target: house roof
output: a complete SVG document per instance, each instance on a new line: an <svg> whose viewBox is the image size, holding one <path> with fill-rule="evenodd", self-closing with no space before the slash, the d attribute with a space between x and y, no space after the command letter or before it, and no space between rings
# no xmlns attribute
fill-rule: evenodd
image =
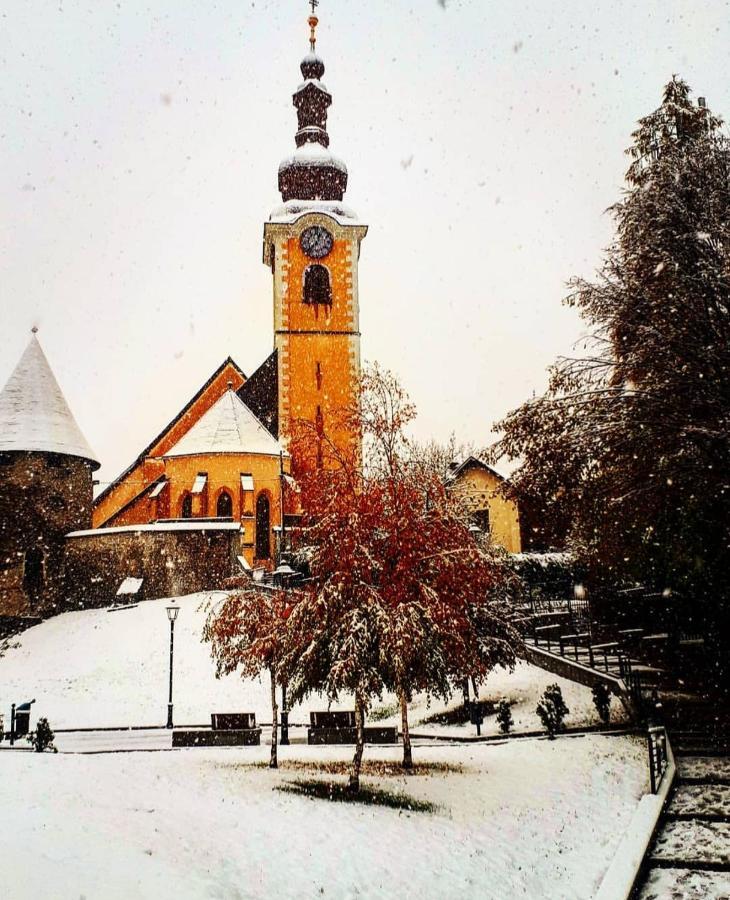
<svg viewBox="0 0 730 900"><path fill-rule="evenodd" d="M279 456L283 448L232 389L228 389L174 446L165 453L165 457L171 457L217 453L247 453Z"/></svg>
<svg viewBox="0 0 730 900"><path fill-rule="evenodd" d="M507 479L492 467L485 463L481 460L474 456L469 456L466 460L448 472L446 479L447 483L456 479L469 468L480 468L489 472L501 481L506 481Z"/></svg>
<svg viewBox="0 0 730 900"><path fill-rule="evenodd" d="M99 468L99 463L83 435L69 407L34 332L21 358L0 395L0 451L23 451L46 452L79 457L92 463L94 468Z"/></svg>

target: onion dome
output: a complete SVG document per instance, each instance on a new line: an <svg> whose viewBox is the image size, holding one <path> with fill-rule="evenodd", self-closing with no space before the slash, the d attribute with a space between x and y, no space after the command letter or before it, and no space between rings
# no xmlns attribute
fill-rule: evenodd
<svg viewBox="0 0 730 900"><path fill-rule="evenodd" d="M285 202L292 200L309 200L342 201L347 185L347 166L329 151L329 136L327 132L327 111L332 102L332 97L321 80L325 70L324 62L315 52L317 18L313 15L309 20L311 31L310 43L311 51L302 59L301 70L304 79L292 97L298 116L298 129L295 136L296 152L281 163L278 174L279 189Z"/></svg>
<svg viewBox="0 0 730 900"><path fill-rule="evenodd" d="M300 68L302 73L302 77L306 80L312 79L317 80L321 79L325 71L325 66L323 60L315 52L311 52L303 58Z"/></svg>

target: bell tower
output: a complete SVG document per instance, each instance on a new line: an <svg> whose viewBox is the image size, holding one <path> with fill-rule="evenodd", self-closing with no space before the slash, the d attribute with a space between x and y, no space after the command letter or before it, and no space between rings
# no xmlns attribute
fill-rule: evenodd
<svg viewBox="0 0 730 900"><path fill-rule="evenodd" d="M264 228L264 262L272 269L274 310L274 344L277 355L279 436L285 444L299 421L309 423L319 435L325 434L341 449L357 450L357 437L341 425L341 411L355 400L360 376L360 353L358 269L361 242L368 229L342 201L348 181L347 165L330 152L326 116L333 99L322 80L326 66L316 52L317 0L311 0L310 50L300 65L303 80L292 97L298 118L294 152L279 165L278 182L283 204L274 209Z"/></svg>

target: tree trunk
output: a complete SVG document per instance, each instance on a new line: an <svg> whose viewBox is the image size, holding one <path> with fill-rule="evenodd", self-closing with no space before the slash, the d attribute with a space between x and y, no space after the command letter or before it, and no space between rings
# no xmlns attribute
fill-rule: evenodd
<svg viewBox="0 0 730 900"><path fill-rule="evenodd" d="M402 765L403 769L409 772L413 769L412 751L408 719L408 707L405 692L400 692L399 697L401 712L403 747L403 760Z"/></svg>
<svg viewBox="0 0 730 900"><path fill-rule="evenodd" d="M364 702L359 691L357 691L355 699L356 741L356 747L349 778L348 790L352 792L358 792L360 788L360 774L364 745Z"/></svg>
<svg viewBox="0 0 730 900"><path fill-rule="evenodd" d="M276 690L276 681L273 667L270 671L271 681L272 724L270 768L278 768L277 746L278 740L278 706Z"/></svg>
<svg viewBox="0 0 730 900"><path fill-rule="evenodd" d="M462 690L463 694L464 708L468 714L469 708L470 698L469 685L469 681L468 677L462 680Z"/></svg>

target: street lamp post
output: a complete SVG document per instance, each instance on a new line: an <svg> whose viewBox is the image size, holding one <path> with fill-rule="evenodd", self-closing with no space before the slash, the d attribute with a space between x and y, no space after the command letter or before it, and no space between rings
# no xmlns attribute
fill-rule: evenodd
<svg viewBox="0 0 730 900"><path fill-rule="evenodd" d="M170 730L173 726L173 664L174 638L174 627L175 621L179 612L179 607L175 606L170 606L166 608L167 610L167 615L170 622L170 651L169 674L169 693L167 726Z"/></svg>

